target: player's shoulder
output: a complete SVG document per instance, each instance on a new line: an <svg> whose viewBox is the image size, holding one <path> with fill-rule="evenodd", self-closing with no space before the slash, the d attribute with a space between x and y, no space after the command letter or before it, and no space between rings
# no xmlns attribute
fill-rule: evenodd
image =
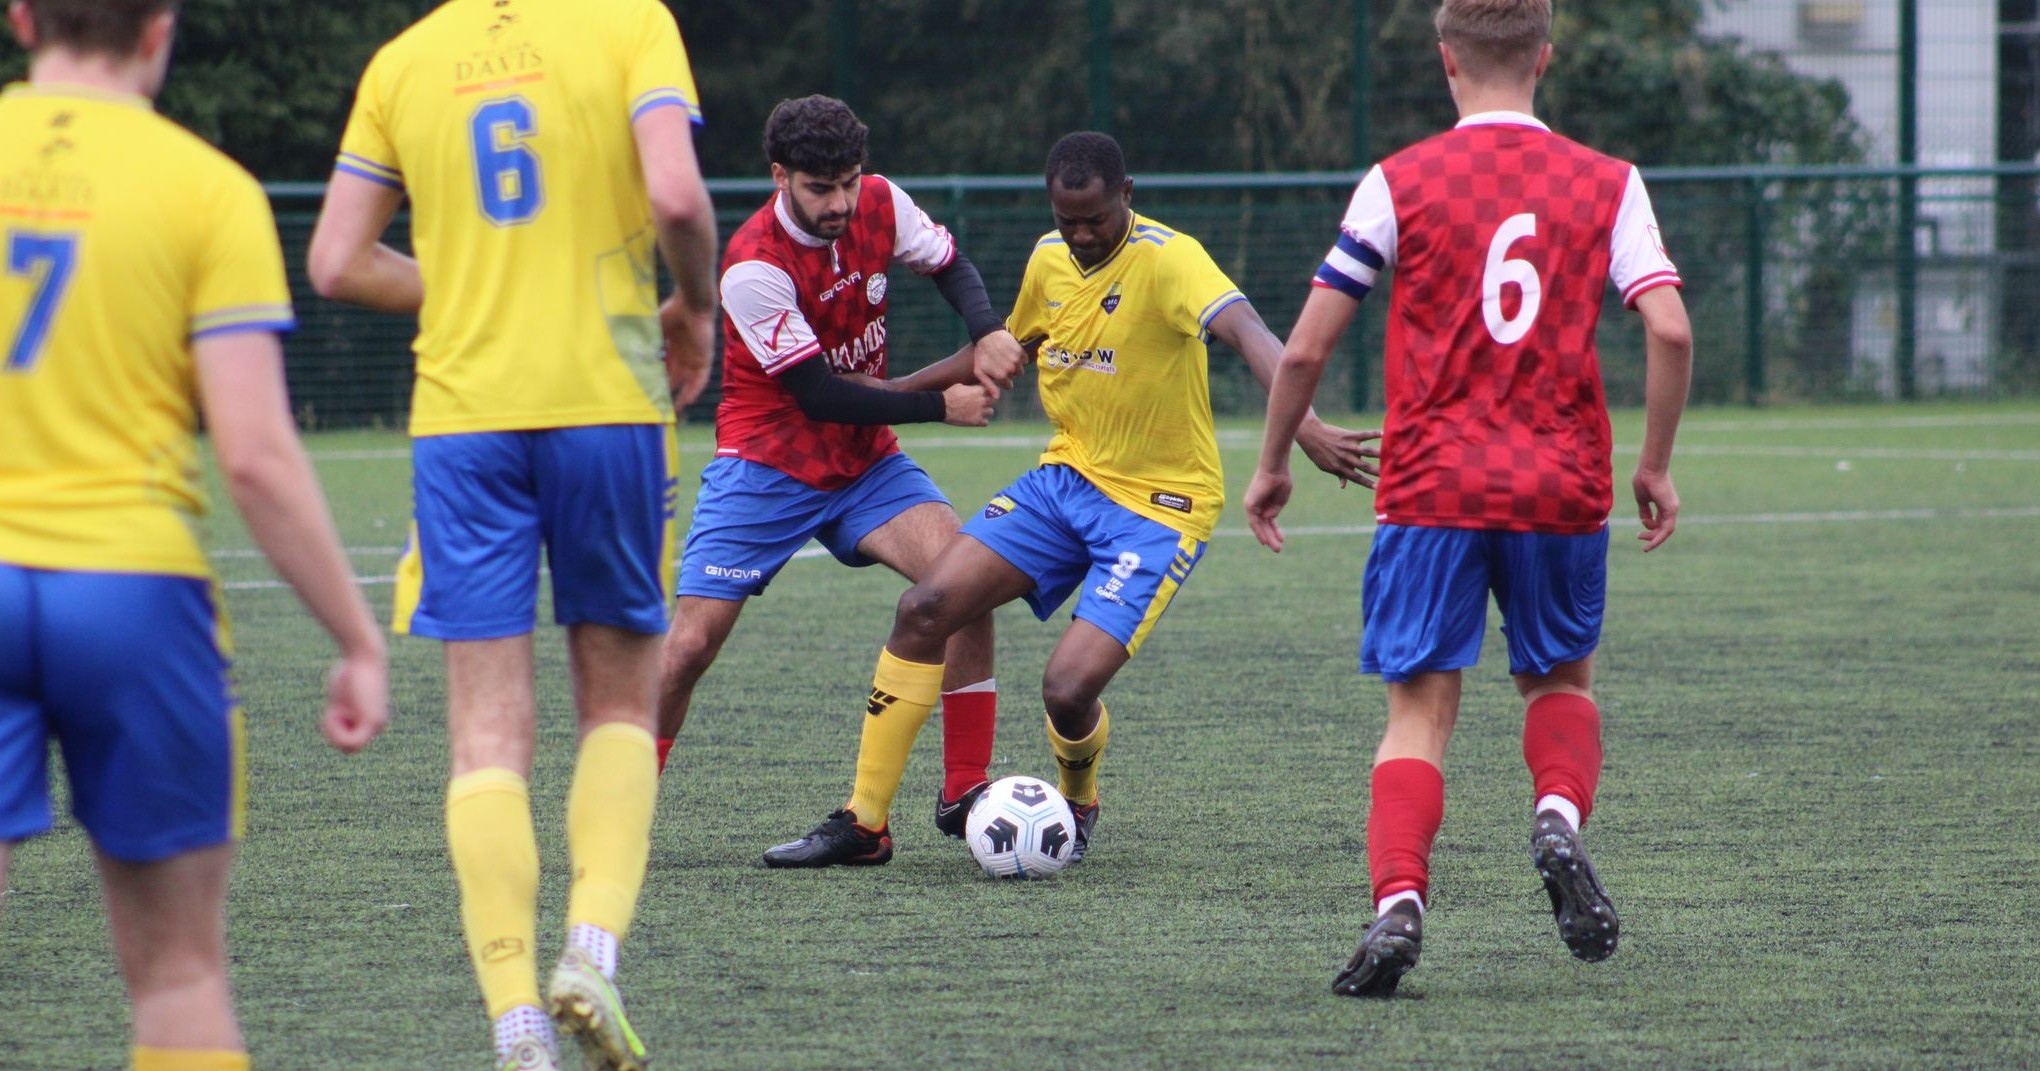
<svg viewBox="0 0 2040 1071"><path fill-rule="evenodd" d="M1203 254L1203 246L1196 238L1159 220L1135 213L1128 238L1129 248L1146 248L1163 251L1163 255L1178 256L1186 254Z"/></svg>
<svg viewBox="0 0 2040 1071"><path fill-rule="evenodd" d="M144 112L135 137L127 143L136 155L149 159L153 182L165 186L176 185L191 193L210 192L243 201L251 198L267 200L259 180L245 167L226 153L176 122L153 112Z"/></svg>
<svg viewBox="0 0 2040 1071"><path fill-rule="evenodd" d="M731 264L750 259L771 259L773 251L781 244L780 240L785 237L775 218L776 197L767 199L765 203L732 232L726 244L726 262Z"/></svg>
<svg viewBox="0 0 2040 1071"><path fill-rule="evenodd" d="M1027 270L1045 269L1068 263L1071 259L1066 241L1058 231L1052 230L1040 236L1033 245L1027 263Z"/></svg>
<svg viewBox="0 0 2040 1071"><path fill-rule="evenodd" d="M1631 162L1555 132L1543 131L1543 140L1547 152L1559 154L1599 170L1626 173L1635 167Z"/></svg>

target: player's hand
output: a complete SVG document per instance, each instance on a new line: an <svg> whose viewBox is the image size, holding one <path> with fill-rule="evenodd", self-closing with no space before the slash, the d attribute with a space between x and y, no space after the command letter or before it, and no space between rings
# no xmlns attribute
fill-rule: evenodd
<svg viewBox="0 0 2040 1071"><path fill-rule="evenodd" d="M659 317L664 344L664 361L675 410L691 404L698 399L708 382L713 351L713 331L716 321L715 314L698 314L681 304L676 295L667 299L659 308Z"/></svg>
<svg viewBox="0 0 2040 1071"><path fill-rule="evenodd" d="M1009 390L1028 359L1028 354L1019 341L1008 331L1001 329L986 335L975 342L973 359L975 376L979 384L995 391Z"/></svg>
<svg viewBox="0 0 2040 1071"><path fill-rule="evenodd" d="M1245 498L1245 506L1251 531L1260 543L1278 554L1282 549L1285 539L1275 520L1286 504L1293 488L1293 478L1288 474L1258 470L1253 477Z"/></svg>
<svg viewBox="0 0 2040 1071"><path fill-rule="evenodd" d="M1339 478L1341 487L1350 482L1369 488L1375 487L1379 476L1379 451L1365 444L1381 439L1380 429L1352 430L1327 424L1314 416L1308 416L1299 428L1296 441L1317 468Z"/></svg>
<svg viewBox="0 0 2040 1071"><path fill-rule="evenodd" d="M1644 542L1643 551L1649 552L1666 542L1674 533L1680 501L1668 471L1652 472L1639 468L1632 479L1632 487L1643 529L1638 538Z"/></svg>
<svg viewBox="0 0 2040 1071"><path fill-rule="evenodd" d="M379 646L371 650L345 656L333 666L328 678L328 702L321 720L321 731L331 746L342 753L351 754L361 751L381 733L388 721L388 672L386 651Z"/></svg>
<svg viewBox="0 0 2040 1071"><path fill-rule="evenodd" d="M995 393L982 386L970 384L959 384L946 388L943 392L945 410L944 423L964 427L982 427L988 424L992 415Z"/></svg>

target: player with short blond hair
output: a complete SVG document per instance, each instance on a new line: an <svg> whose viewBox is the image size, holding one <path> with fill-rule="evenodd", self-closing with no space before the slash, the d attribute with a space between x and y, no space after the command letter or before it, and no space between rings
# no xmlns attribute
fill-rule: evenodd
<svg viewBox="0 0 2040 1071"><path fill-rule="evenodd" d="M48 749L62 747L73 813L90 836L104 891L113 947L132 1007L132 1066L138 1071L237 1071L249 1066L228 986L223 915L231 863L243 826L246 785L242 712L233 694L231 628L196 528L205 511L196 430L202 417L227 488L257 544L341 648L321 726L330 744L347 753L368 745L388 719L385 644L361 596L291 418L278 336L295 326L274 220L260 185L225 156L153 111L171 56L177 5L171 0L16 0L7 11L14 33L31 55L28 80L0 94L0 445L0 887L13 843L51 828Z"/></svg>
<svg viewBox="0 0 2040 1071"><path fill-rule="evenodd" d="M1680 503L1667 469L1690 378L1691 338L1676 269L1666 254L1637 168L1556 135L1531 115L1535 88L1551 57L1549 0L1446 0L1437 16L1445 74L1461 116L1457 126L1389 157L1362 178L1284 352L1271 397L1260 464L1245 500L1251 528L1262 543L1279 552L1284 541L1276 520L1292 489L1286 461L1296 428L1338 338L1381 273L1395 271L1385 358L1386 404L1374 542L1363 581L1361 671L1381 674L1388 688L1388 722L1373 768L1367 844L1377 917L1333 986L1338 994L1387 998L1419 958L1432 844L1444 813L1443 757L1458 714L1462 669L1477 662L1490 593L1501 608L1513 678L1526 703L1522 750L1533 780L1532 854L1566 945L1580 960L1603 960L1617 948L1619 920L1579 838L1601 774L1600 716L1590 688L1603 611L1612 487L1610 427L1595 349L1595 330L1610 281L1645 321L1647 428L1632 486L1649 551L1672 536Z"/></svg>

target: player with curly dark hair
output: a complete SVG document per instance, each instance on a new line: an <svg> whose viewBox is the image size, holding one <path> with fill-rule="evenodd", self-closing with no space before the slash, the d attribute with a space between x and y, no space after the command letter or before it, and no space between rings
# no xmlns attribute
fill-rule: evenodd
<svg viewBox="0 0 2040 1071"><path fill-rule="evenodd" d="M782 101L769 115L764 132L764 147L768 161L792 171L824 176L840 175L865 165L869 130L844 102L821 94Z"/></svg>

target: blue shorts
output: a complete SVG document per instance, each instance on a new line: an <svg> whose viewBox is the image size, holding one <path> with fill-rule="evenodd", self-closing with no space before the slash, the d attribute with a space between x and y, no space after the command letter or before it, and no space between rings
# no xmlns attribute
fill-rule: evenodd
<svg viewBox="0 0 2040 1071"><path fill-rule="evenodd" d="M1206 543L1117 504L1069 466L1048 465L1022 475L961 529L1032 579L1035 585L1024 597L1039 619L1046 621L1081 583L1084 589L1073 615L1102 629L1126 646L1129 656L1137 652L1203 554Z"/></svg>
<svg viewBox="0 0 2040 1071"><path fill-rule="evenodd" d="M855 549L866 536L913 506L929 502L949 504L924 471L908 456L896 452L879 460L853 482L833 491L818 490L764 464L733 457L719 457L705 467L682 558L678 595L736 601L761 594L774 577L810 539L820 541L840 562L857 568L874 563Z"/></svg>
<svg viewBox="0 0 2040 1071"><path fill-rule="evenodd" d="M1489 592L1501 609L1512 674L1547 673L1559 665L1583 659L1597 648L1604 611L1608 531L1579 535L1383 525L1375 533L1363 580L1360 672L1380 674L1386 681L1399 682L1421 673L1462 669L1477 663L1486 626Z"/></svg>
<svg viewBox="0 0 2040 1071"><path fill-rule="evenodd" d="M556 624L598 624L644 634L662 634L667 627L678 489L677 441L670 425L645 424L427 436L413 440L414 522L409 546L399 566L393 627L398 633L450 640L482 640L524 635L535 627L541 548L551 572Z"/></svg>
<svg viewBox="0 0 2040 1071"><path fill-rule="evenodd" d="M209 580L191 577L35 570L0 563L0 843L48 832L53 822L47 757L52 738L61 746L71 789L71 810L102 851L125 862L144 863L229 842L242 833L244 787L242 718L228 679L230 641L226 619Z"/></svg>

